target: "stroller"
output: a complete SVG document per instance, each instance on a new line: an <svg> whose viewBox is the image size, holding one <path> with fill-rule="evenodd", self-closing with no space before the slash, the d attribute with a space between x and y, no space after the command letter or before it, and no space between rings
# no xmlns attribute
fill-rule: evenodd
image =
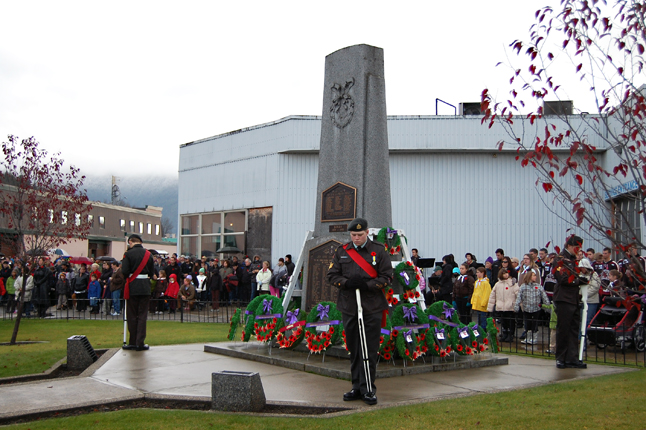
<svg viewBox="0 0 646 430"><path fill-rule="evenodd" d="M643 352L645 348L643 308L644 304L639 296L625 297L627 298L607 296L603 298L603 304L591 321L587 329L587 339L596 344L597 348L603 349L609 346L620 346L621 351L625 353L626 348L631 345L639 352Z"/></svg>

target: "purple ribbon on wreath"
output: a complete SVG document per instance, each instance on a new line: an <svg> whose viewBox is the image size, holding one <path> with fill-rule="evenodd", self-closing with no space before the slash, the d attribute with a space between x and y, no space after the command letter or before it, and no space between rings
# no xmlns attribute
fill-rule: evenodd
<svg viewBox="0 0 646 430"><path fill-rule="evenodd" d="M409 322L413 322L414 319L416 319L416 315L417 311L415 306L408 307L404 306L403 308L404 318L408 320Z"/></svg>
<svg viewBox="0 0 646 430"><path fill-rule="evenodd" d="M397 230L396 229L392 229L389 227L388 226L386 230L387 234L393 234L393 235L397 234Z"/></svg>
<svg viewBox="0 0 646 430"><path fill-rule="evenodd" d="M641 300L643 304L646 304L646 294L645 294L641 296Z"/></svg>
<svg viewBox="0 0 646 430"><path fill-rule="evenodd" d="M442 334L443 336L444 332L444 329L442 328L435 327L436 338L438 334Z"/></svg>
<svg viewBox="0 0 646 430"><path fill-rule="evenodd" d="M452 318L453 314L455 311L449 304L445 302L443 305L443 311L442 311L446 319L449 320Z"/></svg>
<svg viewBox="0 0 646 430"><path fill-rule="evenodd" d="M318 316L320 320L322 320L328 316L330 306L328 305L324 306L321 304L320 303L317 307Z"/></svg>
<svg viewBox="0 0 646 430"><path fill-rule="evenodd" d="M412 330L409 330L404 332L404 338L407 343L413 342L412 341ZM408 338L411 337L411 341L408 341Z"/></svg>
<svg viewBox="0 0 646 430"><path fill-rule="evenodd" d="M287 325L291 325L297 322L298 320L299 309L296 309L294 312L290 311L288 311L286 315L286 319Z"/></svg>
<svg viewBox="0 0 646 430"><path fill-rule="evenodd" d="M263 311L265 314L269 314L272 310L272 302L271 300L263 299Z"/></svg>
<svg viewBox="0 0 646 430"><path fill-rule="evenodd" d="M468 337L468 327L466 326L462 327L458 327L458 333L460 338L464 338ZM466 336L463 336L463 334L466 334Z"/></svg>
<svg viewBox="0 0 646 430"><path fill-rule="evenodd" d="M410 283L409 277L407 275L405 271L401 271L399 275L403 278L404 278L406 285L408 286Z"/></svg>
<svg viewBox="0 0 646 430"><path fill-rule="evenodd" d="M479 328L477 324L474 324L473 328L472 326L472 331L474 331L474 332L479 330Z"/></svg>

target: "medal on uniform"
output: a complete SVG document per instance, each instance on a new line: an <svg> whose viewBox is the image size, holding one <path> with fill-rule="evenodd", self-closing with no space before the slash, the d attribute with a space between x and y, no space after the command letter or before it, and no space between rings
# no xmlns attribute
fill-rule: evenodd
<svg viewBox="0 0 646 430"><path fill-rule="evenodd" d="M374 252L371 253L372 257L372 265L375 266L376 264L376 253Z"/></svg>

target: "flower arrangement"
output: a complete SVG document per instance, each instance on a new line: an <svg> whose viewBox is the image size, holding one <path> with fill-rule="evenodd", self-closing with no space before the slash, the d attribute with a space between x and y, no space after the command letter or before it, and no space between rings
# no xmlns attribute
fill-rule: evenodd
<svg viewBox="0 0 646 430"><path fill-rule="evenodd" d="M470 331L474 338L472 341L472 347L475 353L480 353L485 352L488 348L488 343L486 329L487 328L478 326L478 324L471 322L468 326Z"/></svg>
<svg viewBox="0 0 646 430"><path fill-rule="evenodd" d="M336 309L336 304L332 302L321 302L310 311L306 319L305 334L306 345L310 353L320 353L325 351L332 345L338 342L343 330L342 317L341 312ZM326 331L318 331L316 327L327 326Z"/></svg>
<svg viewBox="0 0 646 430"><path fill-rule="evenodd" d="M495 324L494 319L490 317L491 318L487 318L487 338L485 338L485 341L488 341L492 352L497 353L499 352L498 335L498 330Z"/></svg>
<svg viewBox="0 0 646 430"><path fill-rule="evenodd" d="M250 302L245 310L244 315L244 327L242 331L241 338L242 342L248 342L252 334L254 334L255 310L260 302L262 302L264 296L268 295L262 295L256 297Z"/></svg>
<svg viewBox="0 0 646 430"><path fill-rule="evenodd" d="M305 312L303 312L299 309L295 309L287 312L285 318L278 320L278 334L276 335L276 339L281 349L293 349L301 343L305 335L305 331L304 327L305 323Z"/></svg>
<svg viewBox="0 0 646 430"><path fill-rule="evenodd" d="M385 250L391 255L395 255L401 253L401 239L397 231L391 227L383 227L378 233L375 241L384 244Z"/></svg>
<svg viewBox="0 0 646 430"><path fill-rule="evenodd" d="M395 298L394 295L394 291L392 287L387 287L384 291L385 296L390 306L396 306L399 302L399 301L396 296Z"/></svg>
<svg viewBox="0 0 646 430"><path fill-rule="evenodd" d="M393 326L391 334L395 341L395 347L400 357L406 360L413 361L422 355L429 349L425 343L426 333L429 326L427 317L423 310L418 305L407 303L403 303L394 308L392 316L392 324Z"/></svg>
<svg viewBox="0 0 646 430"><path fill-rule="evenodd" d="M403 261L394 268L394 280L404 289L403 298L405 300L420 298L420 294L417 288L421 279L421 272L409 261Z"/></svg>
<svg viewBox="0 0 646 430"><path fill-rule="evenodd" d="M233 340L235 336L236 331L241 319L241 315L242 311L240 308L237 308L234 313L235 314L231 317L230 324L230 328L227 337L228 340Z"/></svg>
<svg viewBox="0 0 646 430"><path fill-rule="evenodd" d="M282 318L283 309L281 300L275 296L269 295L262 295L262 301L259 301L254 313L254 330L257 340L261 342L269 342L273 339L277 332L277 328L278 320Z"/></svg>
<svg viewBox="0 0 646 430"><path fill-rule="evenodd" d="M429 321L430 327L426 337L426 343L431 354L443 358L456 349L457 330L452 329L452 325L458 326L459 318L454 308L448 302L442 301L438 301L429 307L426 311Z"/></svg>

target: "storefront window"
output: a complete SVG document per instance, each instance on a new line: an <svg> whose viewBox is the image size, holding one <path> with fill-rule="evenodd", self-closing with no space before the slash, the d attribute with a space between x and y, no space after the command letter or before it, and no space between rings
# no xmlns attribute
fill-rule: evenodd
<svg viewBox="0 0 646 430"><path fill-rule="evenodd" d="M230 233L241 232L239 233L245 232L246 225L245 224L245 212L228 212L224 214L224 233Z"/></svg>
<svg viewBox="0 0 646 430"><path fill-rule="evenodd" d="M224 247L234 247L245 253L245 245L247 217L246 211L236 211L232 212L216 212L201 214L181 215L180 254L213 257L218 256L216 251Z"/></svg>
<svg viewBox="0 0 646 430"><path fill-rule="evenodd" d="M197 235L192 237L182 237L181 242L180 254L189 257L193 257L197 256L198 249L197 248L198 243L198 239Z"/></svg>
<svg viewBox="0 0 646 430"><path fill-rule="evenodd" d="M221 238L220 234L215 236L202 236L201 241L201 256L205 256L211 258L218 256L216 252L219 248L220 250Z"/></svg>
<svg viewBox="0 0 646 430"><path fill-rule="evenodd" d="M212 234L221 233L221 223L222 213L212 213L210 214L202 214L202 234Z"/></svg>
<svg viewBox="0 0 646 430"><path fill-rule="evenodd" d="M190 216L182 216L182 225L181 234L183 235L198 234L199 232L198 226L199 220L199 215L194 215Z"/></svg>

